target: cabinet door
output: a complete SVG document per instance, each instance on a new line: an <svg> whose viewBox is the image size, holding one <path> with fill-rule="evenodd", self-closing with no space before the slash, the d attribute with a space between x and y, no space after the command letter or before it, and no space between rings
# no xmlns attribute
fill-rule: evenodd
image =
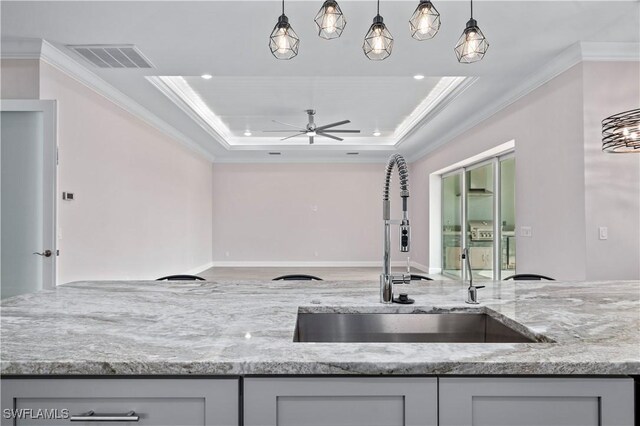
<svg viewBox="0 0 640 426"><path fill-rule="evenodd" d="M244 384L244 426L424 426L437 426L437 378L361 378L347 377L345 378L246 378Z"/></svg>
<svg viewBox="0 0 640 426"><path fill-rule="evenodd" d="M136 422L126 422L117 424L145 425L222 426L237 426L239 422L239 392L237 379L125 379L121 378L105 379L24 379L2 379L2 425L68 425L71 417L92 411L99 414L124 416L133 411L140 419ZM78 425L115 424L111 422L101 423L81 421L72 423ZM12 410L20 417L14 421L6 410Z"/></svg>
<svg viewBox="0 0 640 426"><path fill-rule="evenodd" d="M480 426L628 426L633 424L634 407L633 380L624 378L619 379L545 378L440 378L439 390L440 426L475 425Z"/></svg>

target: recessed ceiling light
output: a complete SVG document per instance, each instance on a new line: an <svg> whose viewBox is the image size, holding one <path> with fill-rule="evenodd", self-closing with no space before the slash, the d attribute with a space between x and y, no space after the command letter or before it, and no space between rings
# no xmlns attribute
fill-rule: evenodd
<svg viewBox="0 0 640 426"><path fill-rule="evenodd" d="M251 131L247 130L244 132L244 136L250 136L252 135Z"/></svg>
<svg viewBox="0 0 640 426"><path fill-rule="evenodd" d="M421 80L425 78L425 76L420 74L416 74L418 75L414 75L413 78L416 80Z"/></svg>
<svg viewBox="0 0 640 426"><path fill-rule="evenodd" d="M270 152L267 154L272 155L281 155L281 152Z"/></svg>
<svg viewBox="0 0 640 426"><path fill-rule="evenodd" d="M346 155L359 155L359 152L347 152Z"/></svg>
<svg viewBox="0 0 640 426"><path fill-rule="evenodd" d="M381 132L379 131L375 131L372 133L374 134L372 135L377 137L381 135Z"/></svg>
<svg viewBox="0 0 640 426"><path fill-rule="evenodd" d="M201 75L201 79L202 78L206 80L212 79L212 75L208 74L205 74Z"/></svg>

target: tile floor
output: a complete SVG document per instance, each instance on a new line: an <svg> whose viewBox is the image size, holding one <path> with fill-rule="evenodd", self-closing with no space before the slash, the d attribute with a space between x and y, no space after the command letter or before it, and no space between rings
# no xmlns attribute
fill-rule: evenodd
<svg viewBox="0 0 640 426"><path fill-rule="evenodd" d="M196 274L208 280L234 280L239 279L262 280L270 280L278 276L288 274L308 274L317 276L325 280L372 280L377 281L381 272L381 268L375 267L360 267L356 268L352 267L348 268L344 267L310 267L306 268L296 267L215 267ZM439 275L427 275L436 280L443 279L448 279ZM426 275L424 272L413 268L411 272ZM393 271L399 271L401 268L394 268Z"/></svg>

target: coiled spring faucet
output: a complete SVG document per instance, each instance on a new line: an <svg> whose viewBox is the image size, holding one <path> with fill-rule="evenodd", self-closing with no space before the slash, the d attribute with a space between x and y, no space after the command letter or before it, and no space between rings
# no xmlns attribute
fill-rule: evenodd
<svg viewBox="0 0 640 426"><path fill-rule="evenodd" d="M410 274L392 275L390 269L390 225L395 224L400 225L400 252L409 252L410 248L410 227L408 217L408 200L409 196L408 183L408 169L405 159L399 154L394 154L389 159L386 168L385 182L383 196L383 213L384 231L383 254L383 270L380 276L380 299L381 303L389 304L393 303L394 293L394 284L406 284L410 283ZM400 179L400 194L402 201L402 220L396 220L392 221L390 218L390 202L389 197L391 177L394 167L397 167Z"/></svg>

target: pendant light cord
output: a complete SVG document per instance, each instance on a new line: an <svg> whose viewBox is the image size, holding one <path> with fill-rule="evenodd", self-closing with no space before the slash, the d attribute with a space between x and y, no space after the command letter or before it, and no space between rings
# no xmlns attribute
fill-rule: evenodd
<svg viewBox="0 0 640 426"><path fill-rule="evenodd" d="M284 0L282 0L282 15L286 14L285 13L284 4Z"/></svg>
<svg viewBox="0 0 640 426"><path fill-rule="evenodd" d="M379 15L379 10L380 10L379 8L380 0L377 0L377 15Z"/></svg>
<svg viewBox="0 0 640 426"><path fill-rule="evenodd" d="M470 0L471 17L472 20L473 18L473 0Z"/></svg>

